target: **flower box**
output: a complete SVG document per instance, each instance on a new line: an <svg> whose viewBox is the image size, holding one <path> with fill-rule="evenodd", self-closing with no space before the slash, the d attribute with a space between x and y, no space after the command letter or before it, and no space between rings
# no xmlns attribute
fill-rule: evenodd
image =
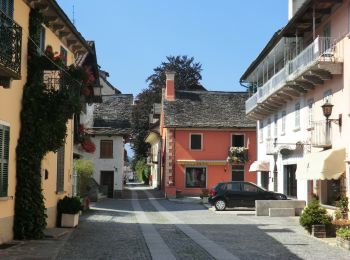
<svg viewBox="0 0 350 260"><path fill-rule="evenodd" d="M78 225L79 221L79 213L73 214L68 214L62 213L61 222L61 227L76 227Z"/></svg>

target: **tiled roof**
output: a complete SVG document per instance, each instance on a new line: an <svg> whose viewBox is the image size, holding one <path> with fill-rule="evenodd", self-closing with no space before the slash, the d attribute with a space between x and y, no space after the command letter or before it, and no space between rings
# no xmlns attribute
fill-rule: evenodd
<svg viewBox="0 0 350 260"><path fill-rule="evenodd" d="M133 98L132 94L120 94L114 95L102 96L102 103L95 104L94 115L94 128L95 134L111 134L113 135L120 134L122 135L131 133L131 118L132 112Z"/></svg>
<svg viewBox="0 0 350 260"><path fill-rule="evenodd" d="M165 127L205 128L255 128L256 124L255 121L247 119L245 115L245 102L249 97L247 92L226 92L204 91L176 91L176 97L175 101L163 100L164 118L164 123Z"/></svg>

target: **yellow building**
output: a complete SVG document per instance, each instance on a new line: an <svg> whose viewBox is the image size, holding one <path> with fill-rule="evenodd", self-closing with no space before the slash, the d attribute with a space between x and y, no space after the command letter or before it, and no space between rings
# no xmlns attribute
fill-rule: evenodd
<svg viewBox="0 0 350 260"><path fill-rule="evenodd" d="M89 51L89 46L62 10L54 0L2 0L0 4L0 87L0 244L13 239L14 235L13 230L15 214L16 174L16 149L20 135L21 125L20 115L22 104L23 90L27 80L28 47L29 27L29 15L32 8L40 11L44 22L40 31L40 41L37 48L43 50L48 45L52 46L53 52L58 52L62 57L66 57L67 65L74 63L75 58ZM71 195L73 167L73 122L69 119L67 127L65 146L56 153L50 152L46 154L41 164L41 181L47 217L46 222L48 227L54 227L56 223L56 209L57 201L66 195Z"/></svg>

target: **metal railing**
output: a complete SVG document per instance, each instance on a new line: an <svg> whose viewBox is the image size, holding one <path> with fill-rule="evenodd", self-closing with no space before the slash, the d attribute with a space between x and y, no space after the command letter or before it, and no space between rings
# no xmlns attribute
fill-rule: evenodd
<svg viewBox="0 0 350 260"><path fill-rule="evenodd" d="M22 28L10 18L0 11L0 68L5 71L8 76L19 78L21 70L21 50L22 32Z"/></svg>
<svg viewBox="0 0 350 260"><path fill-rule="evenodd" d="M337 47L336 43L334 39L329 37L318 37L298 55L294 59L290 61L277 73L270 78L262 87L258 88L257 92L251 97L246 101L246 113L248 113L254 109L257 105L267 99L270 95L274 93L284 86L287 81L293 80L297 77L304 73L306 69L312 65L317 61L328 61L333 62L338 59L337 54Z"/></svg>
<svg viewBox="0 0 350 260"><path fill-rule="evenodd" d="M332 140L331 138L332 134L332 130L330 126L330 123L327 127L327 123L324 119L323 121L318 121L312 122L312 126L313 128L311 132L311 143L313 147L319 147L323 148L326 147L330 147L332 144Z"/></svg>

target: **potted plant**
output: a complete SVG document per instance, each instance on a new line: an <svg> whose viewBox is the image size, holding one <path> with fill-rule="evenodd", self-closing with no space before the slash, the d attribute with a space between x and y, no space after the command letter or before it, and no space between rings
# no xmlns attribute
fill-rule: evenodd
<svg viewBox="0 0 350 260"><path fill-rule="evenodd" d="M341 227L343 228L339 228L336 233L336 242L337 246L339 246L346 249L350 250L350 228L348 227Z"/></svg>
<svg viewBox="0 0 350 260"><path fill-rule="evenodd" d="M230 147L229 151L228 152L227 162L230 163L238 164L245 163L248 161L248 149L244 147Z"/></svg>
<svg viewBox="0 0 350 260"><path fill-rule="evenodd" d="M208 203L209 191L209 190L205 188L206 189L202 189L202 194L201 192L200 198L202 199L202 203Z"/></svg>
<svg viewBox="0 0 350 260"><path fill-rule="evenodd" d="M58 205L58 212L61 216L61 227L74 227L78 225L79 219L79 213L82 209L82 205L81 200L79 197L71 197L65 196L63 199L59 200Z"/></svg>
<svg viewBox="0 0 350 260"><path fill-rule="evenodd" d="M319 203L319 201L315 198L313 198L309 205L306 207L300 217L299 221L302 226L310 233L314 236L317 237L326 237L326 228L329 228L331 223L331 216L327 215L327 213L326 209L322 208Z"/></svg>
<svg viewBox="0 0 350 260"><path fill-rule="evenodd" d="M349 202L348 197L344 196L346 197L341 197L339 201L337 202L337 206L339 207L342 217L342 219L348 219L348 215L349 207L348 209Z"/></svg>

